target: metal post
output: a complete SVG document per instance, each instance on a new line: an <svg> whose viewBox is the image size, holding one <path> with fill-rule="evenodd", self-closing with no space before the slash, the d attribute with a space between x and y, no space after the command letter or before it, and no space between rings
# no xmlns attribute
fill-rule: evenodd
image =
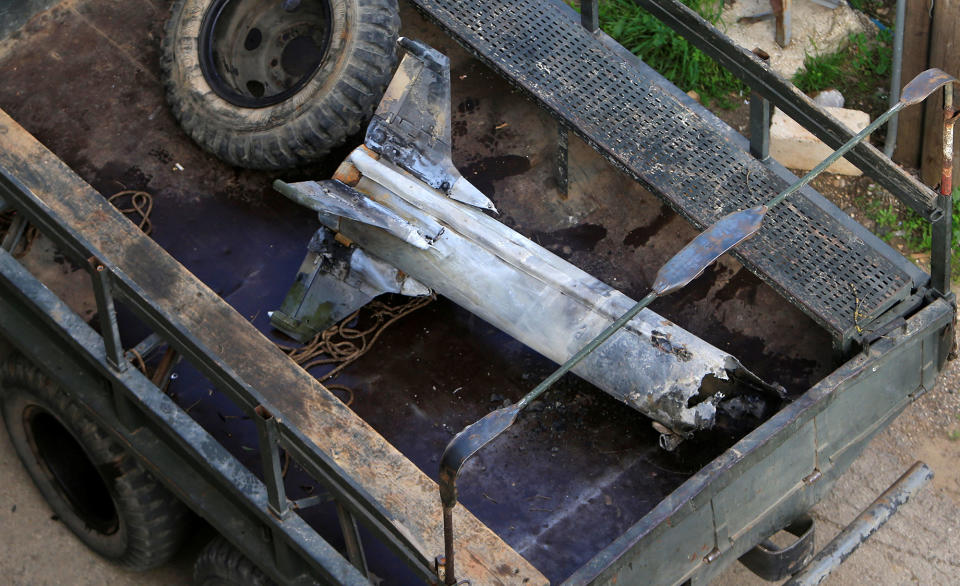
<svg viewBox="0 0 960 586"><path fill-rule="evenodd" d="M369 575L364 551L355 518L341 503L337 502L336 507L339 521L345 543L348 558L355 567L365 576Z"/></svg>
<svg viewBox="0 0 960 586"><path fill-rule="evenodd" d="M897 0L896 8L895 27L893 46L893 57L889 103L892 107L899 100L902 68L904 35L906 12L906 0ZM896 146L896 140L898 129L898 114L889 120L883 151L887 157L892 157Z"/></svg>
<svg viewBox="0 0 960 586"><path fill-rule="evenodd" d="M782 47L787 47L791 44L792 30L791 16L792 8L792 0L772 0L771 5L774 11L776 28L775 35L776 42Z"/></svg>
<svg viewBox="0 0 960 586"><path fill-rule="evenodd" d="M121 372L125 370L128 364L125 358L125 354L121 343L112 291L112 275L104 265L94 259L91 276L100 324L108 363L115 369Z"/></svg>
<svg viewBox="0 0 960 586"><path fill-rule="evenodd" d="M953 105L953 85L949 84L944 87L944 120L942 142L942 171L938 206L944 215L932 224L931 231L931 284L934 289L944 294L949 293L951 281L951 248L953 199L952 194L953 141L954 125L958 114Z"/></svg>
<svg viewBox="0 0 960 586"><path fill-rule="evenodd" d="M953 198L949 193L940 197L940 208L944 213L943 217L932 223L931 232L931 286L937 291L943 294L949 293L951 281L951 243Z"/></svg>
<svg viewBox="0 0 960 586"><path fill-rule="evenodd" d="M581 25L590 32L594 33L599 30L598 7L599 0L581 0L580 4L581 12Z"/></svg>
<svg viewBox="0 0 960 586"><path fill-rule="evenodd" d="M120 337L112 291L112 274L99 262L94 259L91 275L104 346L108 364L120 373L126 370L128 364ZM123 388L115 383L111 383L111 392L114 408L118 418L128 429L137 429L141 424L141 419L137 410L125 393Z"/></svg>
<svg viewBox="0 0 960 586"><path fill-rule="evenodd" d="M454 586L457 582L455 575L455 557L454 540L453 517L453 509L456 503L451 504L444 504L442 510L444 534L445 553L444 556L445 569L444 574L444 584L447 586Z"/></svg>
<svg viewBox="0 0 960 586"><path fill-rule="evenodd" d="M750 153L759 160L764 160L769 157L770 135L770 128L772 112L771 102L753 88L750 97L750 124L749 128L750 136ZM758 47L753 49L752 53L765 63L769 63L770 55Z"/></svg>
<svg viewBox="0 0 960 586"><path fill-rule="evenodd" d="M127 430L134 430L140 428L143 424L143 419L139 411L129 397L124 387L116 382L111 382L110 385L113 405L118 421L124 425Z"/></svg>
<svg viewBox="0 0 960 586"><path fill-rule="evenodd" d="M274 553L274 561L277 568L285 577L282 583L289 583L296 573L295 569L297 564L294 553L285 540L283 531L276 527L269 527L269 533L270 539L273 545Z"/></svg>
<svg viewBox="0 0 960 586"><path fill-rule="evenodd" d="M567 127L558 121L558 140L557 155L555 173L557 184L557 188L561 198L565 199L568 195L569 181L568 171L569 147L569 135Z"/></svg>
<svg viewBox="0 0 960 586"><path fill-rule="evenodd" d="M771 105L769 101L763 97L756 91L752 91L750 98L750 151L753 156L760 160L766 160L769 156L771 112Z"/></svg>
<svg viewBox="0 0 960 586"><path fill-rule="evenodd" d="M264 481L267 489L269 506L272 513L279 519L284 519L289 513L290 509L288 500L285 494L279 444L278 421L266 408L261 405L255 408L257 426Z"/></svg>

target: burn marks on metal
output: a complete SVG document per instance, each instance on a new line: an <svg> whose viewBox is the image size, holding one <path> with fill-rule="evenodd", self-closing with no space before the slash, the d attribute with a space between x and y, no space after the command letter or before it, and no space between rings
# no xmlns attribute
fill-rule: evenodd
<svg viewBox="0 0 960 586"><path fill-rule="evenodd" d="M674 345L670 340L670 335L654 329L651 334L651 341L654 346L663 352L674 355L681 361L686 362L690 360L693 356L691 352L681 345Z"/></svg>

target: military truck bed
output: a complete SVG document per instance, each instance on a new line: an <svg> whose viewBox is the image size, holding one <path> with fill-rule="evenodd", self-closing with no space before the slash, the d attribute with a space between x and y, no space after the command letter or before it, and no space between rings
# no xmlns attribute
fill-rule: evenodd
<svg viewBox="0 0 960 586"><path fill-rule="evenodd" d="M908 331L885 341L878 354L838 367L833 338L854 326L854 306L840 281L825 283L826 293L808 299L797 287L813 286L810 271L837 276L812 261L857 259L847 278L859 282L870 271L873 315L907 296L926 276L837 217L834 209L815 194L785 207L776 219L796 232L797 245L817 248L794 256L796 270L782 279L769 277L783 267L756 243L736 259L724 258L690 287L653 305L657 312L738 358L762 378L783 384L794 403L727 452L761 421L731 422L682 445L676 454L662 451L649 420L578 379L567 376L509 434L470 464L460 482L462 503L481 522L470 526L493 558L512 560L503 582L512 584L514 567L536 582L538 569L551 583L601 574L628 547L663 531L669 517L690 528L662 547L691 547L690 566L672 568L662 576L683 576L697 568L716 540L725 539L742 550L751 535L766 536L779 521L813 503L856 453L857 442L817 436L812 417L825 409L832 391L862 382L875 359L912 348ZM348 150L330 155L329 163L278 175L233 169L202 152L181 132L166 107L159 78L159 45L168 2L137 0L121 3L78 0L61 4L35 18L0 45L0 107L102 195L142 189L154 195L152 239L270 340L291 343L269 327L268 311L279 307L318 221L312 215L271 190L272 179L327 178ZM634 298L645 292L660 264L697 233L684 217L701 226L719 214L764 198L785 183L717 131L713 145L731 152L687 173L664 203L578 138L570 140L570 190L558 191L554 175L556 122L407 5L402 7L403 34L428 42L452 60L454 160L465 176L495 201L505 223ZM363 420L353 442L326 429L323 417L353 423L348 411L327 390L297 374L284 378L258 368L258 356L231 354L230 338L210 330L228 364L245 365L244 376L282 409L277 415L293 422L385 503L412 526L426 553L440 554L439 497L431 501L440 453L452 434L506 400L516 400L553 369L553 364L447 301L439 299L388 328L373 349L331 381L354 390L349 409ZM780 495L791 505L774 517L738 527L707 514L712 491L733 483L732 469L756 490L778 472L754 463L783 456L782 447L807 474L820 465L826 480L809 491L794 482ZM169 396L259 475L255 427L208 379L184 362L169 387ZM23 263L66 297L75 267L48 246L38 245ZM370 569L389 583L406 583L413 578L394 555L368 538ZM862 413L863 425L854 435L860 443L906 403L894 393ZM336 547L343 546L331 507L316 507L300 513ZM125 346L133 346L151 331L134 314L121 308L120 324ZM318 484L294 463L286 480L291 498L314 495ZM665 154L652 150L618 162L643 178ZM364 474L387 470L376 458L401 459L412 462L400 482ZM933 363L907 364L901 388L918 388ZM912 327L914 333L942 326L947 311L938 306ZM150 248L133 249L115 248L148 274ZM751 177L751 189L745 197L724 196L719 191ZM816 454L839 449L835 469L816 462ZM725 492L749 516L743 486ZM654 73L628 90L658 92ZM692 123L668 131L678 137L706 130ZM500 538L537 569L525 565L511 552L496 554ZM20 152L2 164L30 166ZM218 316L189 315L195 328ZM797 221L840 227L830 234ZM264 364L279 364L276 350L265 351ZM665 90L657 103L678 99ZM762 280L750 271L770 266ZM268 348L259 341L239 349ZM819 307L816 300L842 299ZM712 194L694 205L689 198Z"/></svg>

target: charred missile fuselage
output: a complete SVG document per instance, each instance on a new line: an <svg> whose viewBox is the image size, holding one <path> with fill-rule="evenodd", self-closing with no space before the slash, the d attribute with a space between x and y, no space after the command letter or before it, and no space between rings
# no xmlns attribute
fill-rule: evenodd
<svg viewBox="0 0 960 586"><path fill-rule="evenodd" d="M420 295L430 289L470 311L557 363L562 363L635 304L632 299L527 239L489 215L495 206L457 171L451 161L449 67L446 57L421 44L402 39L407 53L369 128L365 144L351 153L331 181L275 185L288 197L317 211L323 227L315 241L329 243L323 252L316 245L300 270L297 284L274 319L276 326L302 338L356 309L380 290ZM719 401L742 387L768 388L734 358L652 311L644 310L572 370L575 374L665 426L676 439L713 425ZM353 247L337 251L333 233ZM316 319L316 309L322 305L323 319ZM373 265L384 268L380 274L370 269ZM360 252L357 267L351 259Z"/></svg>

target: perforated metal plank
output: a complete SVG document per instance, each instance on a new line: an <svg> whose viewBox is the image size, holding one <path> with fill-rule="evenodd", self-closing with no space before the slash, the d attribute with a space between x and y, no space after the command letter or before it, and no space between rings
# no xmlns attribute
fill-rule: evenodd
<svg viewBox="0 0 960 586"><path fill-rule="evenodd" d="M663 80L638 69L571 18L552 0L482 0L462 3L455 0L412 0L416 5L465 47L563 121L602 154L629 173L698 228L704 228L727 213L763 203L787 186L787 182L690 109L660 84ZM747 267L838 338L844 338L911 293L913 282L910 275L862 238L852 229L799 193L773 211L756 237L740 246L735 255Z"/></svg>

